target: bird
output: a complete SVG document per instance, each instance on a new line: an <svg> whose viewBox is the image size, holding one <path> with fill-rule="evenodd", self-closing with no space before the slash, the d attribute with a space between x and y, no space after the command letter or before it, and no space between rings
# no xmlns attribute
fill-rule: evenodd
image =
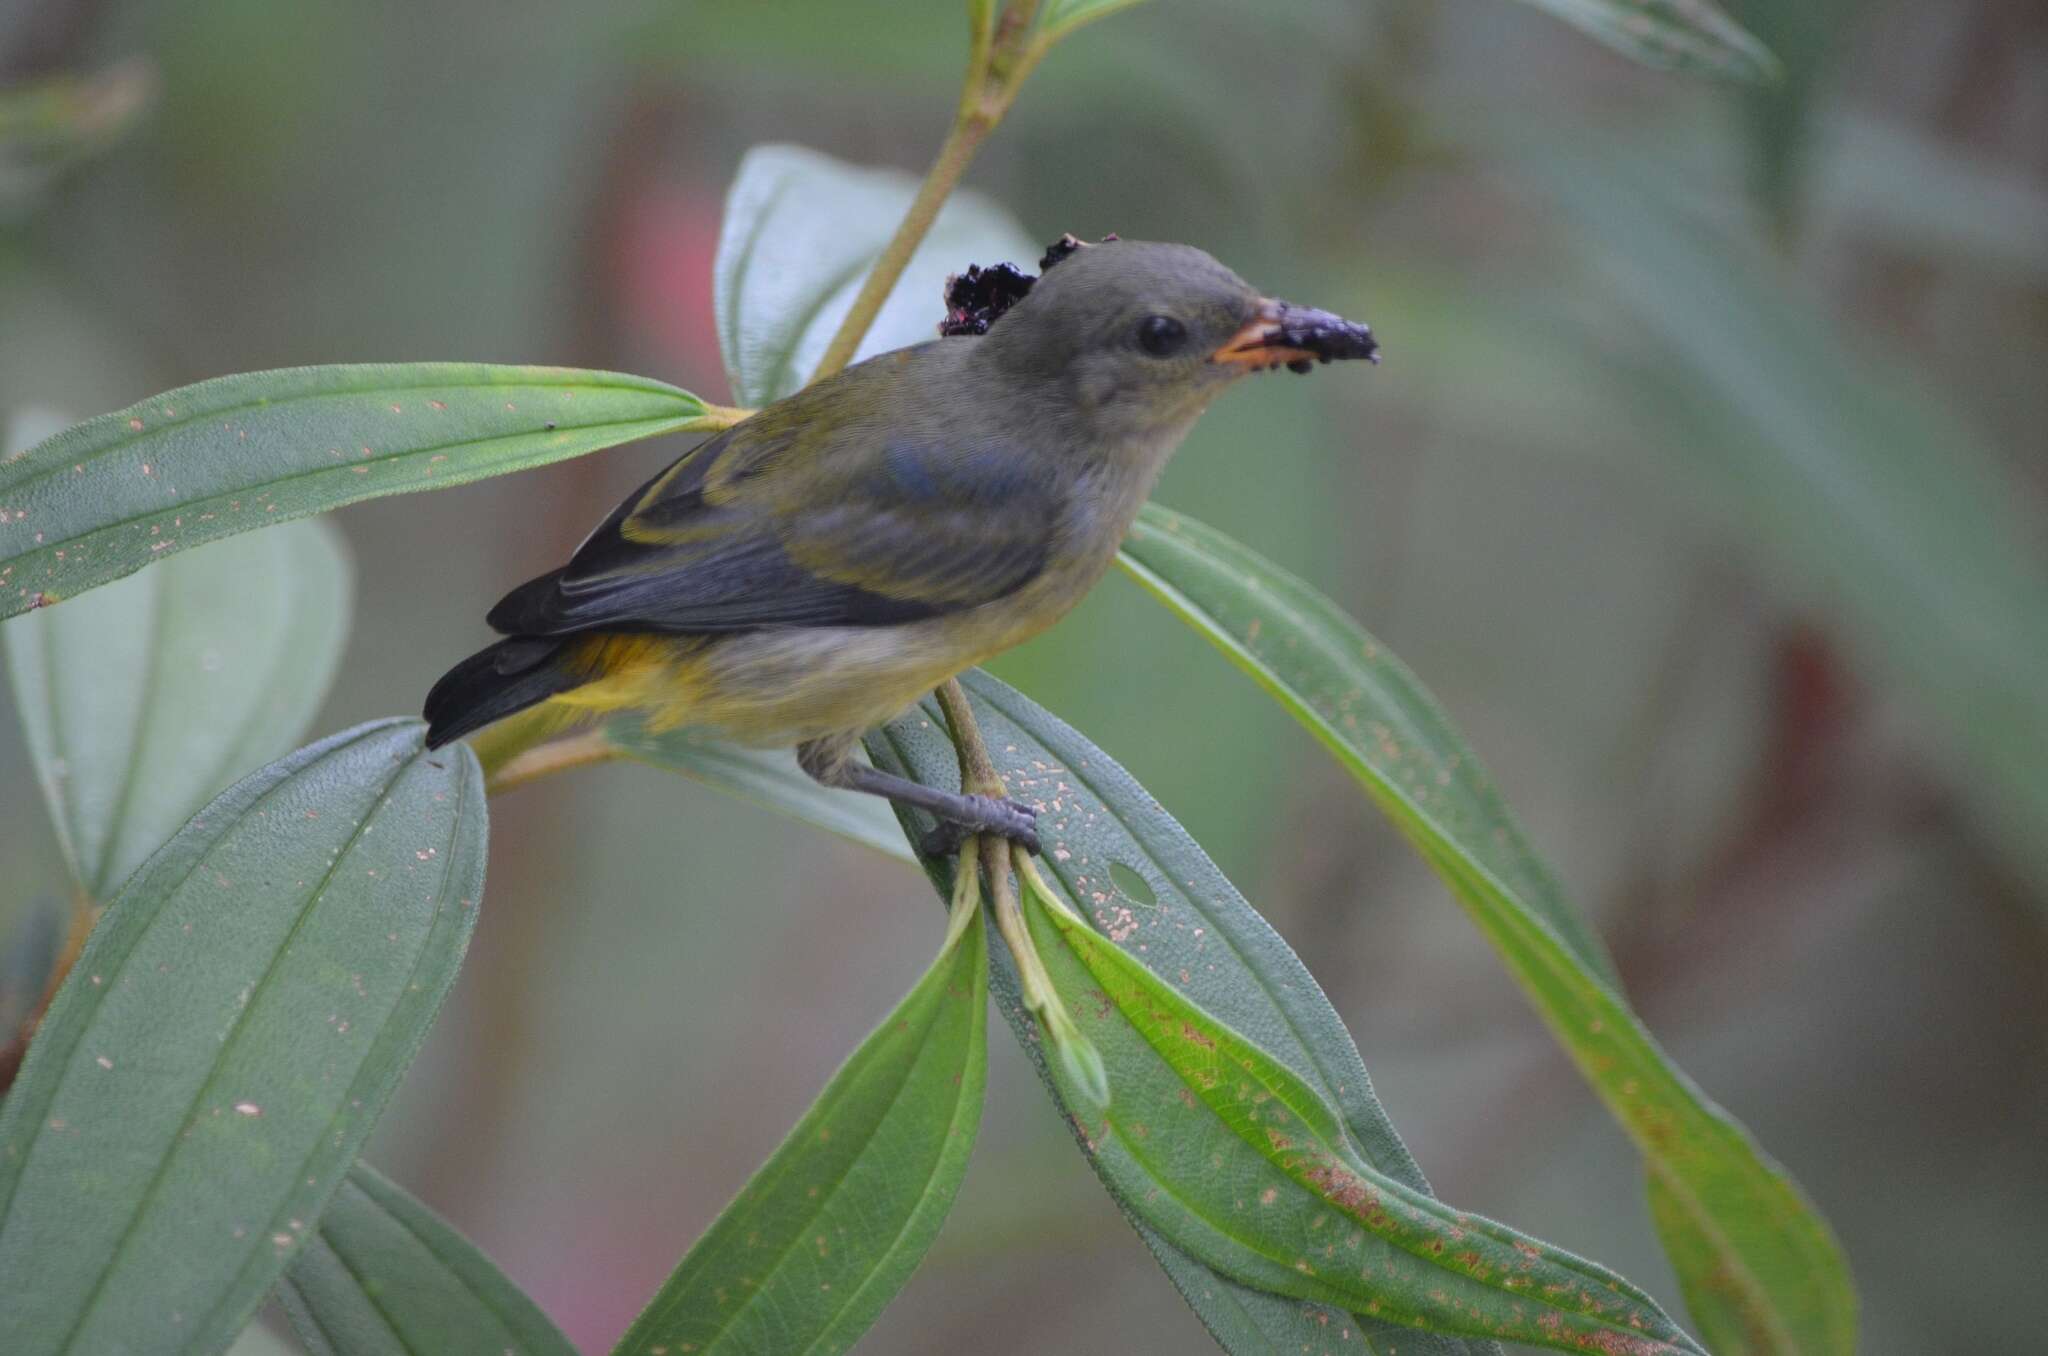
<svg viewBox="0 0 2048 1356"><path fill-rule="evenodd" d="M766 406L688 452L621 501L560 567L512 589L485 618L503 638L448 670L425 699L428 747L437 748L537 704L570 721L636 710L651 730L702 727L745 745L794 748L801 770L825 786L877 795L933 815L939 852L970 834L993 833L1038 851L1035 807L999 796L951 792L887 773L855 757L862 734L902 713L943 682L1044 631L1079 602L1105 572L1168 459L1215 396L1248 373L1380 355L1370 327L1265 295L1194 245L1114 239L1084 246L1069 235L1048 252L1035 279L1005 264L955 280L949 303L1002 275L1010 285L977 315L957 305L935 339L866 359Z"/></svg>

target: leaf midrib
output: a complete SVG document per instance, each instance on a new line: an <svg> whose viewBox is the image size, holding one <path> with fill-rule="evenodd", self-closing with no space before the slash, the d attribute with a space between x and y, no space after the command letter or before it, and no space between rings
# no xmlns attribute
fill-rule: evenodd
<svg viewBox="0 0 2048 1356"><path fill-rule="evenodd" d="M157 919L153 913L150 918L142 922L113 967L105 975L106 983L81 992L87 1010L82 1024L89 1024L96 1016L101 1005L126 969ZM14 1200L34 1161L35 1151L42 1141L39 1125L36 1133L29 1136L26 1148L10 1172L0 1171L0 1229L7 1223ZM319 766L356 745L361 740L353 740L327 750L294 771L282 775L242 807L238 819L267 801L298 774ZM215 837L194 856L165 897L183 888L204 862L219 838ZM20 1115L19 1108L26 1105L18 1094L24 1083L18 1078L14 1096L0 1106L0 1120L9 1114ZM104 914L93 936L107 935L108 919ZM31 1050L32 1055L48 1053L42 1049L49 1043L46 1039ZM389 726L363 732L362 738L370 738ZM58 1000L62 1000L65 989L59 989ZM55 1080L61 1084L61 1070ZM67 1054L75 1051L75 1044Z"/></svg>
<svg viewBox="0 0 2048 1356"><path fill-rule="evenodd" d="M436 1356L436 1353L421 1353L408 1341L382 1300L363 1275L323 1232L308 1244L322 1246L354 1283L378 1321L397 1347L411 1356ZM313 1304L304 1300L304 1293L300 1290L308 1317L329 1340L337 1355L342 1356L346 1349L343 1344L334 1341L332 1333L320 1320Z"/></svg>
<svg viewBox="0 0 2048 1356"><path fill-rule="evenodd" d="M766 1287L756 1286L741 1304L717 1326L716 1336L707 1340L714 1343L723 1340L737 1321L763 1294ZM917 1063L914 1059L891 1091L887 1105L875 1120L877 1126L887 1119L899 1103L912 1078ZM850 1174L850 1170L841 1174L830 1190L822 1194L815 1209L806 1217L815 1218L822 1214L843 1188ZM767 1274L772 1275L779 1270L788 1256L802 1244L801 1230L776 1253ZM664 1321L680 1302L696 1293L698 1287L694 1286L673 1296L663 1309ZM795 1164L785 1166L770 1185L778 1185L794 1170ZM855 1159L855 1163L865 1155L873 1140L871 1135ZM924 1046L924 1037L929 1035L931 1027L928 1022L918 1043L921 1050ZM938 1014L935 1008L930 1019L935 1022ZM845 1100L843 1095L833 1103Z"/></svg>
<svg viewBox="0 0 2048 1356"><path fill-rule="evenodd" d="M1745 1253L1734 1245L1715 1217L1705 1209L1699 1195L1682 1175L1671 1171L1667 1163L1646 1154L1648 1168L1661 1184L1679 1200L1694 1223L1714 1246L1722 1269L1738 1282L1745 1316L1762 1322L1771 1342L1770 1353L1798 1353L1798 1340L1779 1313L1771 1291L1761 1283L1750 1267Z"/></svg>
<svg viewBox="0 0 2048 1356"><path fill-rule="evenodd" d="M916 1203L907 1214L875 1266L870 1268L867 1276L832 1313L824 1326L828 1330L868 1292L885 1264L892 1258L932 1197L932 1186L937 1177L935 1171L927 1173ZM966 1092L966 1083L963 1078L956 1085L957 1089L945 1134L939 1141L940 1149L933 1168L943 1163L946 1149L964 1118L969 1098ZM982 991L970 997L977 998L981 1006L969 1028L966 1064L972 1064L977 1043L985 1051L987 993L984 985L970 985ZM804 1356L816 1351L827 1335L821 1332L820 1337L804 1348ZM979 974L986 976L985 964Z"/></svg>
<svg viewBox="0 0 2048 1356"><path fill-rule="evenodd" d="M524 1342L486 1297L401 1216L387 1208L350 1178L345 1178L341 1190L354 1190L382 1216L397 1225L406 1236L416 1241L473 1300L497 1322L500 1334L515 1344ZM323 1227L319 1232L317 1241L339 1262L402 1348L415 1356L440 1356L440 1352L422 1352L408 1341L390 1309L384 1304L364 1273Z"/></svg>
<svg viewBox="0 0 2048 1356"><path fill-rule="evenodd" d="M127 437L100 444L74 456L50 456L50 462L17 479L0 478L0 491L12 495L64 471L65 466L90 462L167 433L202 422L258 410L282 408L310 401L361 399L383 391L450 390L501 390L530 385L543 390L598 390L674 396L702 406L701 398L664 383L611 381L518 381L496 382L421 380L413 382L400 381L352 390L303 391L291 395L245 399L238 403L195 410L183 417L174 417ZM250 378L344 370L353 364L277 369L246 374ZM0 472L10 465L33 463L39 450L48 449L66 434L62 433L11 458L0 459ZM130 411L149 407L149 400L101 415L67 432L99 423L108 427ZM362 365L362 370L387 370L402 373L439 364L399 364L387 369L374 364ZM158 400L195 388L187 386L151 399ZM214 379L224 383L238 380L233 376ZM576 425L580 429L604 425Z"/></svg>
<svg viewBox="0 0 2048 1356"><path fill-rule="evenodd" d="M1494 1294L1513 1296L1480 1277L1441 1265L1428 1251L1428 1245L1419 1238L1412 1242L1380 1232L1336 1202L1329 1202L1333 1208L1356 1222L1370 1234L1391 1248L1474 1284ZM1327 1201L1327 1197L1298 1173L1272 1158L1251 1134L1235 1125L1205 1096L1198 1091L1197 1096L1212 1117L1231 1134L1280 1171L1284 1177L1312 1196ZM1415 1198L1403 1203L1410 1208L1418 1208L1427 1213L1441 1212L1450 1213L1450 1208L1432 1195L1416 1191L1357 1159L1352 1159L1347 1166L1366 1169L1375 1180L1373 1186L1396 1200L1404 1196ZM1546 1261L1609 1293L1634 1302L1651 1302L1647 1296L1638 1297L1617 1289L1618 1277L1603 1275L1589 1268L1593 1265L1570 1254L1558 1255L1558 1250L1545 1248ZM1156 1034L1153 1025L1134 1022L1125 1016L1125 1023L1149 1045L1162 1064L1184 1085L1188 1082L1175 1065L1164 1038ZM1576 1313L1555 1305L1546 1305L1558 1312L1594 1322L1619 1332L1640 1335L1640 1331L1596 1313ZM1288 1105L1284 1091L1274 1086L1272 1080L1255 1070L1247 1068L1246 1072L1281 1105ZM1344 1144L1324 1144L1323 1150L1339 1160L1347 1158ZM1310 1121L1296 1112L1306 1129ZM1513 1242L1494 1236L1493 1242ZM1220 1230L1228 1236L1236 1237L1228 1230ZM1134 1157L1143 1157L1131 1148ZM1475 1218L1473 1228L1480 1222Z"/></svg>
<svg viewBox="0 0 2048 1356"><path fill-rule="evenodd" d="M306 479L335 476L357 466L379 467L394 462L410 462L423 455L455 453L513 439L610 429L637 429L649 424L658 427L618 441L634 441L679 429L701 414L666 416L517 431L440 444L430 444L361 461L310 466L235 490L222 490L169 507L156 507L39 545L11 557L0 557L9 563L29 562L164 514L193 511L241 496L259 494ZM270 523L290 521L382 496L384 491L367 487L365 493L343 496L320 508L288 510ZM440 482L452 488L485 477L460 474ZM522 468L506 467L507 472Z"/></svg>
<svg viewBox="0 0 2048 1356"><path fill-rule="evenodd" d="M434 904L402 983L394 987L395 996L358 1064L343 1105L349 1109L361 1109L367 1121L374 1122L383 1102L375 1096L374 1085L382 1076L379 1060L392 1036L391 1025L414 993L419 973L438 955L436 936L450 909L451 887L461 853L459 846L462 823L472 792L470 778L457 776L445 845L440 854L442 863L440 881L431 896ZM296 1184L306 1167L317 1160L327 1145L328 1131L348 1114L344 1109L328 1119L321 1135L315 1138L294 1166L293 1180ZM393 778L389 792L372 812L372 818L395 795L399 779L423 766L439 768L424 751L409 759ZM259 1253L248 1256L223 1291L215 1307L227 1303L252 1268L261 1270L265 1262ZM326 1200L348 1180L346 1163L354 1160L353 1149L310 1214L317 1218ZM280 1219L289 1224L288 1206L282 1206L271 1216L270 1231L275 1234ZM407 1042L415 1053L425 1039L427 1022Z"/></svg>
<svg viewBox="0 0 2048 1356"><path fill-rule="evenodd" d="M251 992L250 1000L238 1011L214 1059L214 1070L245 1032L247 1022L276 973L283 956L308 920L341 866L379 812L389 803L393 786L417 761L411 758L392 775L363 819L352 829L349 838L322 874ZM135 1222L143 1215L161 1187L179 1145L175 1141L164 1150L148 1184L136 1200L121 1235L80 1306L77 1316L58 1350L59 1356L66 1356L133 1239ZM332 750L267 789L248 809L253 809L315 767L357 747L366 740L386 732L387 726ZM189 1124L213 1085L213 1072L197 1088L178 1124ZM146 928L107 980L108 993L148 935ZM180 889L210 856L212 846L197 856L190 870L181 878ZM176 891L170 891L162 897L166 903ZM248 817L246 810L236 822Z"/></svg>
<svg viewBox="0 0 2048 1356"><path fill-rule="evenodd" d="M1225 928L1190 896L1183 894L1191 909L1201 916L1230 951L1246 975L1250 976L1309 1060L1323 1086L1318 1093L1334 1106L1340 1105L1330 1070L1300 1028L1294 1016L1266 984L1260 970L1252 964ZM1174 880L1177 874L1167 869L1154 845L1114 808L1110 797L1104 794L1090 773L1074 767L1070 759L1061 758L1064 770L1089 791L1103 808L1106 817L1116 823L1165 880ZM978 694L1014 725L1020 723L993 693L984 689ZM1073 888L1068 872L1057 862L1046 863L1071 896ZM1354 1138L1346 1116L1340 1112L1338 1119L1345 1124L1347 1140Z"/></svg>
<svg viewBox="0 0 2048 1356"><path fill-rule="evenodd" d="M438 1262L483 1309L497 1319L507 1336L523 1345L527 1315L520 1315L516 1325L501 1305L470 1279L463 1255L444 1252L434 1239L417 1227L406 1213L393 1209L362 1183L353 1170L344 1178L343 1189L354 1190L386 1218L391 1220ZM571 1350L559 1332L549 1334L565 1351ZM331 1240L327 1240L323 1229L322 1238L338 1256L343 1251ZM518 1295L531 1301L521 1290ZM546 1319L552 1327L553 1319Z"/></svg>

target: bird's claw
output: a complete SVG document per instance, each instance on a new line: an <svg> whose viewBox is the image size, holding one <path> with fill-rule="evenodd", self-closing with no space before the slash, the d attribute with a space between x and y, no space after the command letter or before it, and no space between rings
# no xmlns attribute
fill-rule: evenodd
<svg viewBox="0 0 2048 1356"><path fill-rule="evenodd" d="M924 838L920 846L924 856L939 858L954 856L966 838L982 833L992 833L1018 844L1035 856L1041 851L1036 824L1037 808L1013 799L971 795L965 797L967 814L960 819L943 819Z"/></svg>

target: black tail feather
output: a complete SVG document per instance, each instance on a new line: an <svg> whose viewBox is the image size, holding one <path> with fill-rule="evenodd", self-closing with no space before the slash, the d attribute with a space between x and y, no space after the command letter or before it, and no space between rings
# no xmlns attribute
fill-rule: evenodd
<svg viewBox="0 0 2048 1356"><path fill-rule="evenodd" d="M581 680L565 661L570 640L514 636L497 643L458 663L435 684L426 700L423 713L428 722L427 747L437 748L580 684Z"/></svg>
<svg viewBox="0 0 2048 1356"><path fill-rule="evenodd" d="M557 594L565 569L556 569L526 582L511 590L491 609L486 618L486 624L502 634L515 637L522 632L545 629L545 604Z"/></svg>

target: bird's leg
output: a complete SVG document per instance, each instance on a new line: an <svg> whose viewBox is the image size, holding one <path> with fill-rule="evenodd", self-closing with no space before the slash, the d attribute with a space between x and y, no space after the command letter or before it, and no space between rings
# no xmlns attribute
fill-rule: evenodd
<svg viewBox="0 0 2048 1356"><path fill-rule="evenodd" d="M985 794L948 792L875 769L852 758L852 740L814 740L797 747L799 767L822 785L874 795L930 812L941 822L922 846L928 856L952 855L967 836L988 832L1016 842L1034 854L1039 851L1035 808L1014 800Z"/></svg>

